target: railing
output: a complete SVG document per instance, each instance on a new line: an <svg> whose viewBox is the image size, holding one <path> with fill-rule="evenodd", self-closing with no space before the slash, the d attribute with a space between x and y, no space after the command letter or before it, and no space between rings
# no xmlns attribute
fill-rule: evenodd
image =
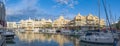
<svg viewBox="0 0 120 46"><path fill-rule="evenodd" d="M0 41L0 46L6 46L6 38L2 36L0 38L1 38Z"/></svg>

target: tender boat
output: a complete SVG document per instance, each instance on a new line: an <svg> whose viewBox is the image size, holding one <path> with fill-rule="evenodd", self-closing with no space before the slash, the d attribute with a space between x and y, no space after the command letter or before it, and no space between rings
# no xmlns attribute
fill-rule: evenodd
<svg viewBox="0 0 120 46"><path fill-rule="evenodd" d="M93 43L99 43L112 44L117 41L119 40L112 35L113 34L107 33L103 33L97 32L99 33L86 33L86 35L80 37L80 41Z"/></svg>

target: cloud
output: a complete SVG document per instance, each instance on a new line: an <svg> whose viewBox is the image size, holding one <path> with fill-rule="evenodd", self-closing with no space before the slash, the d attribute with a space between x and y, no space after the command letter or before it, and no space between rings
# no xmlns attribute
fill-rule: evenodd
<svg viewBox="0 0 120 46"><path fill-rule="evenodd" d="M76 5L78 5L78 0L52 0L57 4L52 7L55 8L60 8L61 9L60 13L63 14L67 15L65 14L71 14L69 9L74 10Z"/></svg>
<svg viewBox="0 0 120 46"><path fill-rule="evenodd" d="M46 18L50 15L52 14L49 14L44 10L41 8L37 6L39 0L22 0L15 5L16 6L8 7L9 6L6 7L7 21L18 21L22 19L28 19L30 17L35 19L36 18ZM12 1L13 0L11 0L11 1Z"/></svg>
<svg viewBox="0 0 120 46"><path fill-rule="evenodd" d="M74 6L78 4L78 0L53 0L58 4L53 7L58 7L62 5L70 8L74 8Z"/></svg>
<svg viewBox="0 0 120 46"><path fill-rule="evenodd" d="M6 10L6 14L9 15L10 15L23 14L23 11L25 11L25 9L32 8L30 9L35 8L36 8L36 3L37 5L38 0L22 0L14 6L11 7L7 7ZM11 1L12 1L13 0L11 0Z"/></svg>
<svg viewBox="0 0 120 46"><path fill-rule="evenodd" d="M9 3L6 3L7 7L6 7L7 21L18 21L22 19L28 19L29 17L34 18L44 18L51 19L49 18L54 19L56 19L53 17L57 16L58 18L58 15L53 15L49 13L49 15L47 11L41 8L39 8L41 7L36 5L40 4L39 1L40 0L20 0L16 3L13 3L15 4L11 6ZM65 5L65 7L74 8L75 5L77 5L76 1L77 3L77 0L54 0L57 4L57 5L53 7L59 7ZM66 9L62 9L61 13L68 13L68 10ZM9 2L14 0L7 0ZM15 0L15 1L16 1L17 0ZM9 7L9 5L10 5L10 6ZM48 17L49 16L51 17Z"/></svg>
<svg viewBox="0 0 120 46"><path fill-rule="evenodd" d="M63 4L68 4L69 1L67 0L56 0L56 2Z"/></svg>

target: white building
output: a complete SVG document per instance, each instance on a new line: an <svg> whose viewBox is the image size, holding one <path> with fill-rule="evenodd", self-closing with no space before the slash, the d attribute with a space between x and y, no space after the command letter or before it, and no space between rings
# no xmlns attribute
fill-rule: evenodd
<svg viewBox="0 0 120 46"><path fill-rule="evenodd" d="M40 28L38 29L42 28L46 27L44 26L48 27L45 25L52 24L52 21L50 19L48 20L43 19L39 20L34 20L30 18L27 20L21 20L20 23L20 28L22 28L26 30L34 30L36 28Z"/></svg>
<svg viewBox="0 0 120 46"><path fill-rule="evenodd" d="M55 28L65 28L66 26L66 25L71 21L66 19L62 16L61 16L53 22L52 26Z"/></svg>
<svg viewBox="0 0 120 46"><path fill-rule="evenodd" d="M7 22L7 28L17 28L17 26L16 22Z"/></svg>

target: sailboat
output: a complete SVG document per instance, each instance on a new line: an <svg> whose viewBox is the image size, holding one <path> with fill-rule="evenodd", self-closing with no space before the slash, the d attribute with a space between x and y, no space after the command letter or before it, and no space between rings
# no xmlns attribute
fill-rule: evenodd
<svg viewBox="0 0 120 46"><path fill-rule="evenodd" d="M83 42L89 42L89 43L103 43L103 44L113 44L116 43L118 41L118 37L117 34L111 33L111 32L106 32L106 33L105 32L94 32L94 33L93 32L92 33L87 33L86 34L80 37L80 41L83 41ZM104 1L102 0L103 3L103 5L105 9L105 12L106 12L106 16L109 23L109 20L108 20L108 15L107 15L107 12L105 7L105 4ZM99 3L98 4L99 4L99 7L100 7L100 0L99 0ZM99 14L99 15L101 15ZM100 8L99 8L100 9ZM99 11L100 12L100 11ZM100 16L99 16L100 17ZM100 21L100 20L99 20ZM110 23L109 24L110 24ZM100 25L99 25L100 26ZM111 28L111 27L110 28Z"/></svg>

